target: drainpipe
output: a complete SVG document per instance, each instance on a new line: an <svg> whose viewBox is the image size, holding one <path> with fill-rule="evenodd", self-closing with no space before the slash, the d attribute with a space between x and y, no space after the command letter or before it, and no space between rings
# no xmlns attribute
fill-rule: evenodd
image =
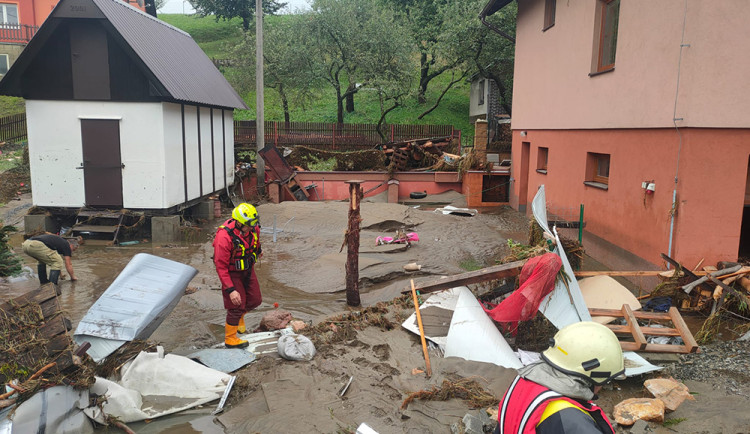
<svg viewBox="0 0 750 434"><path fill-rule="evenodd" d="M672 203L672 207L670 213L670 226L668 252L668 257L672 256L673 239L674 231L675 216L677 204L676 197L678 184L679 164L681 154L682 142L682 136L677 121L682 121L684 118L677 118L676 112L678 99L682 56L683 48L690 47L690 45L684 43L684 37L686 24L687 6L687 0L684 0L684 11L682 32L678 65L676 89L673 116L673 121L678 137L678 149L676 161L676 168L674 180L674 185ZM666 265L669 269L669 264Z"/></svg>

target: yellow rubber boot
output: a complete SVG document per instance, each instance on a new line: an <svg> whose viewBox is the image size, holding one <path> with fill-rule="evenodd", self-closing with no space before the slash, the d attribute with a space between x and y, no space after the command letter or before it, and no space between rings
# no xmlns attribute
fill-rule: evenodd
<svg viewBox="0 0 750 434"><path fill-rule="evenodd" d="M246 341L242 340L237 337L238 326L233 326L226 323L225 326L225 346L228 348L245 348L250 344Z"/></svg>
<svg viewBox="0 0 750 434"><path fill-rule="evenodd" d="M244 318L244 316L240 318L237 328L237 332L241 334L243 334L247 332L245 323Z"/></svg>

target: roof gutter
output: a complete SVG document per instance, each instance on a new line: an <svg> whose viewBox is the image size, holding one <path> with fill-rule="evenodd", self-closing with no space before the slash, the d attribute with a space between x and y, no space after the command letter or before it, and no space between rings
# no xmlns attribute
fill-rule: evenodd
<svg viewBox="0 0 750 434"><path fill-rule="evenodd" d="M515 44L516 40L513 36L509 35L486 20L486 17L493 14L504 7L513 0L490 0L482 11L479 16L481 22L488 28L506 39Z"/></svg>

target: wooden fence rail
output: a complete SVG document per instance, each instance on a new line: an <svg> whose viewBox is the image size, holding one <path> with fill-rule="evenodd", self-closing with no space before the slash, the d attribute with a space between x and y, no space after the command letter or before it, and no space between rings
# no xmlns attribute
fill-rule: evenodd
<svg viewBox="0 0 750 434"><path fill-rule="evenodd" d="M386 129L389 133L385 140L381 139L374 124L349 124L302 122L286 122L266 121L265 126L265 143L280 146L292 146L301 145L331 150L357 150L370 149L380 144L432 137L447 137L461 139L461 132L450 125L388 125ZM0 141L18 141L27 140L26 113L0 117ZM256 142L256 121L234 121L235 146L254 146Z"/></svg>
<svg viewBox="0 0 750 434"><path fill-rule="evenodd" d="M387 125L385 129L388 133L385 141L380 137L375 124L348 124L305 122L289 122L265 121L264 126L265 144L274 144L278 146L291 146L300 145L333 150L355 150L370 149L380 144L432 137L448 137L460 139L461 132L450 125ZM252 146L256 144L256 121L235 121L235 144L242 146Z"/></svg>
<svg viewBox="0 0 750 434"><path fill-rule="evenodd" d="M27 140L27 130L26 117L25 113L18 114L0 117L0 141L4 142L13 141L17 142Z"/></svg>

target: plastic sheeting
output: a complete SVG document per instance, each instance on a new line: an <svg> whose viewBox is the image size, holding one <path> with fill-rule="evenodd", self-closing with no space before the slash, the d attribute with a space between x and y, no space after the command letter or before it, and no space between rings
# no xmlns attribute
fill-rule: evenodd
<svg viewBox="0 0 750 434"><path fill-rule="evenodd" d="M570 264L565 253L556 230L550 231L547 218L545 189L543 184L537 192L532 202L532 211L536 220L548 236L556 241L556 246L553 252L560 256L563 270L570 279L567 284L560 279L556 282L554 290L543 300L539 310L553 325L559 329L571 324L582 321L591 321L591 318Z"/></svg>
<svg viewBox="0 0 750 434"><path fill-rule="evenodd" d="M117 278L91 307L78 325L73 339L79 345L88 340L93 346L87 353L98 362L124 343L136 339L147 339L157 328L178 302L188 284L197 273L195 268L181 263L144 253L139 253L133 257ZM89 339L91 336L100 338L104 340Z"/></svg>
<svg viewBox="0 0 750 434"><path fill-rule="evenodd" d="M0 413L0 434L23 434L27 433L46 434L80 434L93 433L94 429L91 422L82 410L89 405L89 390L76 390L69 386L56 386L38 392L10 412ZM9 413L11 418L6 418Z"/></svg>
<svg viewBox="0 0 750 434"><path fill-rule="evenodd" d="M123 366L120 380L116 382L98 377L90 390L97 395L106 395L107 400L102 406L104 413L113 416L126 423L163 416L181 411L216 400L221 398L231 379L230 375L204 366L185 357L171 354L165 355L160 351L155 353L142 352L132 361ZM88 415L99 422L103 422L101 413L95 407L86 410Z"/></svg>

